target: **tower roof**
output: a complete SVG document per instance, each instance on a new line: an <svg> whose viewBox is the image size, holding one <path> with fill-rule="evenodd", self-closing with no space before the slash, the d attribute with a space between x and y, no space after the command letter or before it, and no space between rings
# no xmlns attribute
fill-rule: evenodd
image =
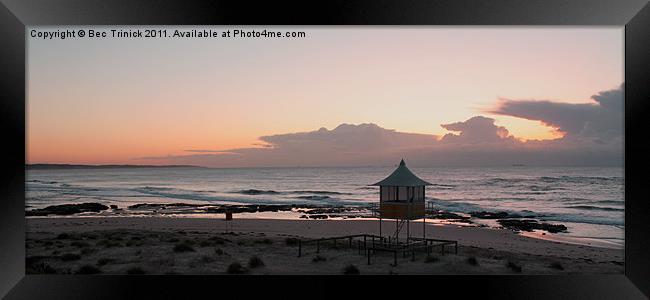
<svg viewBox="0 0 650 300"><path fill-rule="evenodd" d="M391 174L383 180L371 185L376 186L423 186L432 185L432 184L419 178L408 169L403 159L402 159L397 169Z"/></svg>

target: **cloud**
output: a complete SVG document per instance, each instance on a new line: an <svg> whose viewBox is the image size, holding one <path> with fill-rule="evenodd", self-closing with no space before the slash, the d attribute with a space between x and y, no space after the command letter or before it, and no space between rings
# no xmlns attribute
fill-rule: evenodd
<svg viewBox="0 0 650 300"><path fill-rule="evenodd" d="M490 111L490 113L509 116L538 121L565 134L565 142L583 142L600 144L613 143L620 143L623 137L624 90L622 84L619 88L601 92L591 97L592 103L585 103L577 104L556 102L545 100L517 100L501 99L496 108Z"/></svg>
<svg viewBox="0 0 650 300"><path fill-rule="evenodd" d="M184 152L197 153L205 153L222 154L233 154L235 153L219 150L200 149L192 149L188 150L184 150Z"/></svg>
<svg viewBox="0 0 650 300"><path fill-rule="evenodd" d="M342 124L331 130L323 128L314 131L262 136L258 147L203 151L203 153L183 155L144 158L142 159L173 161L177 163L198 164L202 165L228 167L237 166L299 166L364 165L383 164L401 158L401 155L436 145L439 137L435 135L398 132L371 123L358 125L348 124ZM239 155L222 155L225 153L233 153Z"/></svg>
<svg viewBox="0 0 650 300"><path fill-rule="evenodd" d="M440 138L434 135L406 133L382 128L373 124L350 125L346 124L329 131L324 128L314 131L267 136L259 138L268 144L264 147L231 149L209 153L195 153L182 155L145 158L157 162L200 165L215 167L332 166L353 166L390 165L405 157L412 166L431 166L466 165L470 166L523 164L540 165L618 165L622 152L617 151L610 152L572 146L568 147L555 141L532 141L523 142L510 135L504 127L495 125L494 120L486 117L477 116L462 122L440 125L454 132Z"/></svg>
<svg viewBox="0 0 650 300"><path fill-rule="evenodd" d="M316 131L265 136L260 137L260 140L269 144L272 148L279 149L308 149L317 148L313 150L323 149L347 152L366 151L378 149L406 149L414 147L424 147L436 144L438 136L433 135L398 132L394 130L385 129L375 124L370 123L357 125L349 124L342 124L332 130L321 128Z"/></svg>
<svg viewBox="0 0 650 300"><path fill-rule="evenodd" d="M504 127L495 125L495 121L494 119L481 116L475 116L465 121L448 124L443 124L440 126L449 131L457 132L459 134L450 133L445 135L440 141L444 143L466 144L516 144L521 142L510 134L508 130Z"/></svg>
<svg viewBox="0 0 650 300"><path fill-rule="evenodd" d="M441 137L436 135L401 132L383 128L375 124L342 124L331 130L324 128L312 131L261 136L254 147L217 150L185 150L189 154L141 158L147 160L163 163L191 164L215 167L305 166L350 166L391 165L403 158L407 159L410 165L508 165L513 164L548 165L622 165L623 149L623 92L622 88L601 92L591 97L592 103L574 104L549 101L500 99L497 107L489 113L539 121L566 134L562 138L551 140L521 140L512 135L506 127L495 125L495 119L483 116L474 116L464 121L439 125L450 132Z"/></svg>

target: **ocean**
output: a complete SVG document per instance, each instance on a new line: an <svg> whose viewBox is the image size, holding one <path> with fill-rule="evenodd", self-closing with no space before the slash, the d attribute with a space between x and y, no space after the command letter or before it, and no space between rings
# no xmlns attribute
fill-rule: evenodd
<svg viewBox="0 0 650 300"><path fill-rule="evenodd" d="M259 168L220 169L216 168L135 168L95 169L28 169L26 185L26 209L42 208L51 205L73 203L94 202L123 207L141 203L242 204L302 204L344 206L367 206L378 202L378 187L368 186L390 175L396 166L383 167ZM624 228L624 168L600 167L544 167L512 166L507 167L409 167L419 177L434 184L426 189L427 200L435 209L464 214L477 211L499 211L534 216L538 221L565 224L569 229L565 236L604 240L623 246Z"/></svg>

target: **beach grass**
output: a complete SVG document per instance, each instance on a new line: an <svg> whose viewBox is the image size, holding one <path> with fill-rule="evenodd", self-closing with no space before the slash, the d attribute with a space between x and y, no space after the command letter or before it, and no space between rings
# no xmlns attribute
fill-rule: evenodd
<svg viewBox="0 0 650 300"><path fill-rule="evenodd" d="M506 265L507 267L517 273L521 273L522 271L522 267L519 265L511 261L508 261Z"/></svg>
<svg viewBox="0 0 650 300"><path fill-rule="evenodd" d="M252 269L261 267L265 266L265 265L262 259L257 256L253 256L249 259L248 264L248 266Z"/></svg>
<svg viewBox="0 0 650 300"><path fill-rule="evenodd" d="M81 259L81 257L79 254L73 253L66 253L62 255L60 257L62 261L72 261Z"/></svg>
<svg viewBox="0 0 650 300"><path fill-rule="evenodd" d="M434 263L439 261L439 258L435 256L427 256L424 261L426 263Z"/></svg>
<svg viewBox="0 0 650 300"><path fill-rule="evenodd" d="M179 243L174 246L173 251L176 252L180 253L185 252L194 252L195 250L190 244L186 243Z"/></svg>
<svg viewBox="0 0 650 300"><path fill-rule="evenodd" d="M564 270L564 268L561 263L557 262L554 262L550 264L549 267L553 269L560 270Z"/></svg>
<svg viewBox="0 0 650 300"><path fill-rule="evenodd" d="M316 256L312 258L312 262L316 263L319 262L323 262L327 261L327 258L324 257L319 255L316 255Z"/></svg>
<svg viewBox="0 0 650 300"><path fill-rule="evenodd" d="M477 258L473 256L469 257L468 257L466 261L469 265L474 266L478 266L479 264Z"/></svg>
<svg viewBox="0 0 650 300"><path fill-rule="evenodd" d="M75 273L76 274L97 274L101 273L101 270L95 266L87 264L80 267Z"/></svg>
<svg viewBox="0 0 650 300"><path fill-rule="evenodd" d="M289 237L285 239L285 244L288 246L297 246L299 241L299 239L297 238Z"/></svg>
<svg viewBox="0 0 650 300"><path fill-rule="evenodd" d="M140 267L134 266L135 267L130 267L126 272L127 274L132 275L137 275L146 274L146 271L144 270Z"/></svg>
<svg viewBox="0 0 650 300"><path fill-rule="evenodd" d="M354 265L351 264L346 266L343 269L343 274L346 275L358 275L360 274L360 270Z"/></svg>
<svg viewBox="0 0 650 300"><path fill-rule="evenodd" d="M226 271L226 273L231 274L244 274L248 272L249 271L238 262L232 262L228 267Z"/></svg>

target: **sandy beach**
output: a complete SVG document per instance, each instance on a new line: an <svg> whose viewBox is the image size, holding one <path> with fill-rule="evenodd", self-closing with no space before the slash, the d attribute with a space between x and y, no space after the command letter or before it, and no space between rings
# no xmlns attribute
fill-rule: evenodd
<svg viewBox="0 0 650 300"><path fill-rule="evenodd" d="M222 219L154 217L68 217L64 218L30 218L26 220L27 273L138 274L224 274L235 273L258 274L343 274L345 269L356 269L361 274L522 274L624 273L624 250L559 242L525 236L506 229L426 223L426 237L459 241L458 254L448 253L444 255L435 250L430 256L422 252L416 252L415 259L400 256L397 265L393 266L392 254L378 254L372 257L372 263L368 266L366 256L359 254L357 246L349 248L347 243L323 245L318 254L314 245L302 246L302 256L298 258L298 250L295 240L365 233L379 234L377 220L318 220L238 219L228 223ZM422 236L422 222L413 222L410 230L413 236ZM384 235L394 229L394 222L384 222ZM231 266L235 261L241 265L241 269Z"/></svg>

